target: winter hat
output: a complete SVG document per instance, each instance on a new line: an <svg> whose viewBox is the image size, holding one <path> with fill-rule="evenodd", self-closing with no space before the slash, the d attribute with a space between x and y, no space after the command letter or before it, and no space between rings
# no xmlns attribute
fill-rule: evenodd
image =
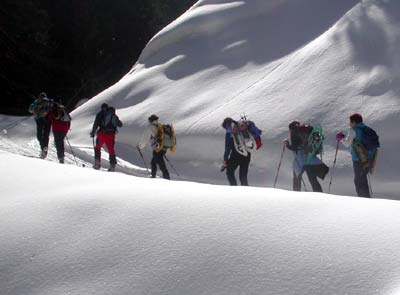
<svg viewBox="0 0 400 295"><path fill-rule="evenodd" d="M104 110L106 110L108 108L108 104L104 103L101 105L101 109Z"/></svg>
<svg viewBox="0 0 400 295"><path fill-rule="evenodd" d="M225 128L226 129L228 124L231 124L233 121L233 119L229 117L228 117L226 118L225 118L222 124L222 128Z"/></svg>
<svg viewBox="0 0 400 295"><path fill-rule="evenodd" d="M297 128L299 125L300 127L300 122L296 120L295 120L289 123L289 130L293 130Z"/></svg>
<svg viewBox="0 0 400 295"><path fill-rule="evenodd" d="M39 94L39 98L47 98L47 97L46 93L42 92Z"/></svg>
<svg viewBox="0 0 400 295"><path fill-rule="evenodd" d="M159 118L157 115L153 114L148 118L149 123L150 122L151 123L158 120Z"/></svg>

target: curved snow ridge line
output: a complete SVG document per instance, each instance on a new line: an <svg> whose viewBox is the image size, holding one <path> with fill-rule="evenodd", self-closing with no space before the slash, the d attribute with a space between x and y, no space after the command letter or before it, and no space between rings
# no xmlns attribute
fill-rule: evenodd
<svg viewBox="0 0 400 295"><path fill-rule="evenodd" d="M227 0L216 3L201 3L201 5L196 4L184 14L162 30L151 39L146 46L138 60L137 63L143 63L169 45L178 43L181 40L187 38L194 38L198 35L207 36L211 36L216 34L234 23L249 19L255 18L256 16L271 13L271 10L286 2L288 0L278 0L270 2L264 0L258 1L225 1Z"/></svg>
<svg viewBox="0 0 400 295"><path fill-rule="evenodd" d="M269 71L266 73L262 73L262 76L243 89L238 92L231 97L222 104L210 112L206 114L187 128L183 133L189 133L191 129L195 128L201 121L212 115L216 112L230 104L238 97L249 90L254 87L261 82L266 79L267 75L268 76L280 67L284 62L285 61L280 61L282 62L277 62L278 64ZM228 116L233 116L238 114L228 114ZM269 66L271 65L266 65Z"/></svg>

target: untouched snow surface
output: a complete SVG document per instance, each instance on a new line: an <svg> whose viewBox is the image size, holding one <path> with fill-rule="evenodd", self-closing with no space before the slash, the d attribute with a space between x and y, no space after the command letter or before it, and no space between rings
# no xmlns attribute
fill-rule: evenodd
<svg viewBox="0 0 400 295"><path fill-rule="evenodd" d="M139 178L117 173L102 172L0 152L1 183L0 228L0 287L2 295L29 294L47 295L64 294L78 295L87 294L161 294L165 295L212 294L306 294L349 294L356 295L383 294L392 295L400 293L400 231L398 231L400 203L386 200L375 200L307 193L296 193L273 189L232 187Z"/></svg>
<svg viewBox="0 0 400 295"><path fill-rule="evenodd" d="M135 149L150 113L157 113L163 122L174 123L178 136L178 152L171 156L184 179L210 183L226 183L225 175L219 172L223 151L223 131L220 126L224 117L231 116L237 119L244 112L264 131L263 137L265 144L263 150L254 155L250 172L250 183L255 186L272 186L283 139L287 137L287 124L294 118L312 124L322 124L326 133L324 161L331 166L333 162L336 131L347 129L349 115L358 111L364 115L366 123L375 128L381 137L382 145L377 172L372 181L375 196L398 199L400 173L399 140L398 132L400 107L400 0L298 0L246 0L240 1L218 0L201 0L182 16L164 29L151 40L132 70L116 84L79 108L73 115L75 127L70 137L78 145L90 145L89 132L96 112L103 101L113 105L125 124L118 136L117 151L122 158L137 165L142 165ZM354 195L353 174L349 152L342 147L338 159L338 169L333 187L333 193ZM291 163L294 157L286 153L278 187L291 189ZM325 181L324 190L329 185Z"/></svg>

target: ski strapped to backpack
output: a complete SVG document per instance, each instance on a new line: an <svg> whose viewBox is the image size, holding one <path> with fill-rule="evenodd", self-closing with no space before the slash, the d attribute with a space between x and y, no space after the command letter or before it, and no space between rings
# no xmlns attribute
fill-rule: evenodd
<svg viewBox="0 0 400 295"><path fill-rule="evenodd" d="M237 122L233 121L231 126L232 134L234 142L235 149L240 155L246 156L250 153L259 149L262 147L262 143L261 138L262 131L258 128L253 121L248 120L246 116L242 115L240 120Z"/></svg>
<svg viewBox="0 0 400 295"><path fill-rule="evenodd" d="M176 137L174 129L172 125L173 124L158 124L158 128L157 133L155 140L155 151L158 152L162 151L163 149L167 150L168 148L171 152L175 153L176 151Z"/></svg>

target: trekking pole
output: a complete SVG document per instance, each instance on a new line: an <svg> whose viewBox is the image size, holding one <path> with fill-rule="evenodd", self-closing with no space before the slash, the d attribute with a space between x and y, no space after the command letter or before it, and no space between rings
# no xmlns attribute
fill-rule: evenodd
<svg viewBox="0 0 400 295"><path fill-rule="evenodd" d="M145 167L149 175L151 175L151 172L150 174L149 169L145 160L141 151L139 147L137 145L137 149L139 153L140 157L141 157Z"/></svg>
<svg viewBox="0 0 400 295"><path fill-rule="evenodd" d="M26 116L28 117L25 117L14 122L9 124L3 129L3 133L5 134L9 133L7 132L12 129L24 121L32 117L30 116Z"/></svg>
<svg viewBox="0 0 400 295"><path fill-rule="evenodd" d="M67 136L65 136L65 137L70 148L72 154L74 158L76 165L79 166L79 165L76 158L71 145Z"/></svg>
<svg viewBox="0 0 400 295"><path fill-rule="evenodd" d="M167 157L165 154L164 157L170 165L171 167L179 178L180 176L180 175L177 170L176 170L174 166L171 162Z"/></svg>
<svg viewBox="0 0 400 295"><path fill-rule="evenodd" d="M286 147L284 143L283 147L279 163L278 167L277 172L274 183L274 188L276 188L276 186L280 170L284 154Z"/></svg>
<svg viewBox="0 0 400 295"><path fill-rule="evenodd" d="M370 197L373 198L373 194L371 182L370 175L368 172L367 177L368 175L368 181L370 193Z"/></svg>
<svg viewBox="0 0 400 295"><path fill-rule="evenodd" d="M330 193L331 189L331 187L333 180L334 173L336 165L338 152L339 147L340 143L340 141L338 141L337 144L335 154L334 161L332 169L330 181L328 190L328 194Z"/></svg>

